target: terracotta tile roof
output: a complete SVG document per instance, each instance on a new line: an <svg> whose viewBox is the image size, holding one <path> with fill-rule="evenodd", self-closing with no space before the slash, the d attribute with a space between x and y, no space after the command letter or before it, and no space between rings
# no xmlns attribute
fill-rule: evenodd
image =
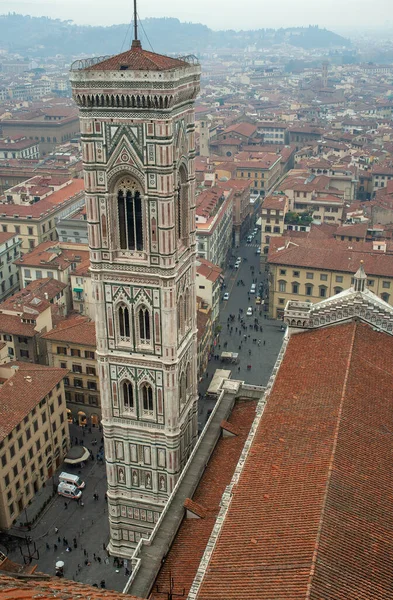
<svg viewBox="0 0 393 600"><path fill-rule="evenodd" d="M342 242L335 239L295 238L291 244L291 237L279 237L271 239L267 263L308 268L315 268L327 271L337 271L351 273L355 273L362 259L366 273L371 276L393 277L393 258L391 253L373 252L373 244L366 242Z"/></svg>
<svg viewBox="0 0 393 600"><path fill-rule="evenodd" d="M199 257L197 259L197 273L202 276L211 281L214 282L221 276L223 272L221 268L207 260Z"/></svg>
<svg viewBox="0 0 393 600"><path fill-rule="evenodd" d="M287 195L281 194L274 195L268 196L263 199L262 208L270 209L283 210L288 204L288 200Z"/></svg>
<svg viewBox="0 0 393 600"><path fill-rule="evenodd" d="M232 437L221 437L210 459L203 476L192 499L194 503L202 506L206 514L204 518L196 519L184 519L153 587L155 591L157 584L162 591L168 591L169 571L174 579L176 591L184 587L187 595L198 567L218 514L222 494L230 481L239 458L255 415L256 401L248 401L236 403L229 419L230 423L239 430L239 435ZM149 600L167 600L167 594L153 591Z"/></svg>
<svg viewBox="0 0 393 600"><path fill-rule="evenodd" d="M34 337L37 333L34 328L34 324L22 323L21 316L4 314L0 313L0 332L3 333L13 335L18 335L26 337Z"/></svg>
<svg viewBox="0 0 393 600"><path fill-rule="evenodd" d="M205 518L206 514L206 510L205 509L202 505L195 502L189 498L187 498L184 503L184 507L189 511L191 512L200 518Z"/></svg>
<svg viewBox="0 0 393 600"><path fill-rule="evenodd" d="M58 323L57 327L42 336L43 339L62 342L72 343L96 347L96 334L95 323L86 317L78 316L72 316L72 317L64 320Z"/></svg>
<svg viewBox="0 0 393 600"><path fill-rule="evenodd" d="M0 245L4 244L11 239L17 236L17 234L16 233L8 232L0 232ZM0 213L1 211L2 205L1 207L0 205Z"/></svg>
<svg viewBox="0 0 393 600"><path fill-rule="evenodd" d="M243 122L235 124L229 126L225 129L225 133L233 133L231 134L237 133L246 137L250 137L254 134L255 134L257 130L257 126L251 123L246 122Z"/></svg>
<svg viewBox="0 0 393 600"><path fill-rule="evenodd" d="M44 600L101 600L106 598L114 600L139 600L135 596L125 595L119 592L102 589L63 578L51 577L35 573L33 577L20 579L10 576L0 576L0 598L3 600L33 600L37 599Z"/></svg>
<svg viewBox="0 0 393 600"><path fill-rule="evenodd" d="M73 261L78 269L83 265L89 264L90 260L89 255L88 245L81 243L70 243L55 241L47 241L40 244L15 262L18 266L31 267L41 267L44 265L46 269L50 269L63 271L69 268Z"/></svg>
<svg viewBox="0 0 393 600"><path fill-rule="evenodd" d="M336 231L335 236L351 236L358 237L364 239L366 235L369 225L369 221L367 220L360 223L356 223L351 225L347 225L339 226Z"/></svg>
<svg viewBox="0 0 393 600"><path fill-rule="evenodd" d="M223 420L220 424L220 426L223 430L228 431L228 432L233 434L234 435L239 435L239 431L236 426L225 420Z"/></svg>
<svg viewBox="0 0 393 600"><path fill-rule="evenodd" d="M393 438L388 427L393 409L393 339L363 324L353 323L295 335L291 337L264 412L258 426L239 479L233 488L231 501L198 594L198 600L289 600L334 600L391 598L393 586L393 518L391 507Z"/></svg>
<svg viewBox="0 0 393 600"><path fill-rule="evenodd" d="M189 64L184 61L144 50L139 46L133 44L133 47L125 52L111 57L97 64L87 68L86 70L93 71L109 70L114 71L121 70L121 67L127 67L127 70L158 71L165 71L169 70L189 67Z"/></svg>
<svg viewBox="0 0 393 600"><path fill-rule="evenodd" d="M82 192L84 188L84 181L80 179L74 179L69 185L54 192L45 198L31 205L0 204L0 214L13 219L15 214L19 215L21 218L25 218L30 215L34 218L39 218L49 211L54 211L62 203L68 200L77 194Z"/></svg>
<svg viewBox="0 0 393 600"><path fill-rule="evenodd" d="M10 365L16 365L18 368L10 378L4 383L0 389L0 439L4 439L31 411L63 378L67 374L68 370L40 365L17 362L18 363L9 363L3 367L10 369Z"/></svg>

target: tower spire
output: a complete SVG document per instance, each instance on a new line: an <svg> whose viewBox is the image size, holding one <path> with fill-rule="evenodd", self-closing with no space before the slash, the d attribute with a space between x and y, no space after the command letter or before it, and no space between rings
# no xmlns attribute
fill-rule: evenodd
<svg viewBox="0 0 393 600"><path fill-rule="evenodd" d="M132 48L139 48L141 47L141 43L139 39L138 38L138 34L137 13L137 0L134 0L134 38L132 44Z"/></svg>

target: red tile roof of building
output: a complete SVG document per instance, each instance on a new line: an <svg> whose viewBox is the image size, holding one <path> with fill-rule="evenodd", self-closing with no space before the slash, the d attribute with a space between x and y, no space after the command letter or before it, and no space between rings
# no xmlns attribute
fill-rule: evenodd
<svg viewBox="0 0 393 600"><path fill-rule="evenodd" d="M164 71L189 67L189 64L185 61L148 51L144 50L139 46L133 43L132 48L123 53L111 57L86 69L90 71L98 71L105 70L116 71L124 69L125 66L127 70L158 71Z"/></svg>
<svg viewBox="0 0 393 600"><path fill-rule="evenodd" d="M345 236L358 237L363 240L366 236L367 230L369 226L369 221L365 219L365 221L348 225L343 225L336 228L335 236Z"/></svg>
<svg viewBox="0 0 393 600"><path fill-rule="evenodd" d="M30 215L33 219L43 217L48 213L54 211L59 205L75 196L83 191L84 187L84 182L80 179L75 179L68 185L54 192L45 198L31 205L0 204L0 215L7 217L12 218L17 222L13 215L17 215L23 219Z"/></svg>
<svg viewBox="0 0 393 600"><path fill-rule="evenodd" d="M210 281L215 282L222 274L222 269L216 265L205 259L198 257L197 260L197 273L201 275Z"/></svg>
<svg viewBox="0 0 393 600"><path fill-rule="evenodd" d="M21 316L12 315L6 314L1 313L1 304L0 307L0 332L4 334L13 335L19 335L25 337L34 337L37 333L34 328L34 325L32 324L22 322Z"/></svg>
<svg viewBox="0 0 393 600"><path fill-rule="evenodd" d="M53 329L42 336L42 338L53 341L70 343L96 347L96 331L94 322L85 317L78 315L80 316L72 316L59 322L56 328Z"/></svg>
<svg viewBox="0 0 393 600"><path fill-rule="evenodd" d="M139 600L134 596L125 596L119 592L95 587L63 578L51 577L36 573L29 578L23 577L23 579L2 575L0 577L0 599L5 600L48 600L101 600L105 599L112 600Z"/></svg>
<svg viewBox="0 0 393 600"><path fill-rule="evenodd" d="M4 244L11 239L15 237L18 237L16 233L14 232L0 232L0 245L2 245ZM1 205L0 207L0 213L1 211Z"/></svg>
<svg viewBox="0 0 393 600"><path fill-rule="evenodd" d="M71 263L75 263L77 269L84 264L89 262L89 253L87 244L47 241L40 244L15 262L18 266L25 267L44 267L48 269L63 271L69 268Z"/></svg>
<svg viewBox="0 0 393 600"><path fill-rule="evenodd" d="M230 502L197 596L198 600L282 600L294 599L329 600L390 598L393 585L393 518L391 507L393 439L386 427L393 410L393 339L364 324L353 323L292 335L238 481L233 487Z"/></svg>
<svg viewBox="0 0 393 600"><path fill-rule="evenodd" d="M263 199L262 208L267 209L283 210L288 204L288 197L284 194L277 194L275 195L268 196Z"/></svg>
<svg viewBox="0 0 393 600"><path fill-rule="evenodd" d="M55 368L42 365L17 362L11 364L18 366L14 373L0 388L0 439L4 439L63 378L68 373L68 369ZM3 367L10 368L11 363L9 363Z"/></svg>
<svg viewBox="0 0 393 600"><path fill-rule="evenodd" d="M242 450L255 415L256 401L237 402L228 421L239 431L239 436L221 437L209 461L202 478L192 499L194 503L203 507L205 514L204 518L183 520L174 542L167 556L155 583L159 585L159 590L167 590L169 572L171 572L177 589L185 588L187 596L218 514L222 495L231 479ZM167 600L167 594L153 591L150 600ZM155 584L152 590L156 590Z"/></svg>
<svg viewBox="0 0 393 600"><path fill-rule="evenodd" d="M334 239L297 238L291 244L290 237L277 237L271 239L268 257L268 264L274 264L292 266L329 271L337 271L349 273L355 273L361 260L363 260L365 272L370 276L393 277L393 258L391 253L374 251L372 242L344 242Z"/></svg>
<svg viewBox="0 0 393 600"><path fill-rule="evenodd" d="M246 137L250 137L255 134L257 130L257 126L253 124L246 122L240 122L242 123L237 123L229 126L225 129L225 133L233 133L231 134L237 133L241 135Z"/></svg>

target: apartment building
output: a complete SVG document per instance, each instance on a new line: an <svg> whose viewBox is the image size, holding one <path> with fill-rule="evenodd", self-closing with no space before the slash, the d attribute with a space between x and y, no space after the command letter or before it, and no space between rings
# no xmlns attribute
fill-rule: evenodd
<svg viewBox="0 0 393 600"><path fill-rule="evenodd" d="M80 268L88 268L89 264L89 255L87 246L84 244L77 244L47 241L40 244L30 252L22 256L16 263L19 270L19 277L22 288L26 286L32 281L44 278L53 278L65 284L66 305L69 309L73 303L69 286L71 274Z"/></svg>
<svg viewBox="0 0 393 600"><path fill-rule="evenodd" d="M214 264L222 267L225 265L228 252L231 247L232 243L233 211L233 192L230 190L223 190L216 186L200 192L196 200L196 230L197 248L198 256L205 259Z"/></svg>
<svg viewBox="0 0 393 600"><path fill-rule="evenodd" d="M35 141L31 140L24 136L13 138L4 138L0 139L0 159L39 159L39 144Z"/></svg>
<svg viewBox="0 0 393 600"><path fill-rule="evenodd" d="M41 334L51 330L53 325L52 318L52 304L46 297L44 292L41 296L39 289L35 292L28 289L24 289L5 300L0 306L0 341L6 345L7 353L11 360L46 363L46 353L40 342ZM62 294L62 290L58 290L58 294Z"/></svg>
<svg viewBox="0 0 393 600"><path fill-rule="evenodd" d="M50 366L69 370L68 375L64 379L65 398L66 400L68 420L76 422L81 425L97 426L101 420L101 409L97 362L95 353L96 349L96 340L95 323L86 318L73 316L61 322L56 328L42 336L47 345L48 361Z"/></svg>
<svg viewBox="0 0 393 600"><path fill-rule="evenodd" d="M284 232L285 220L285 216L288 211L289 203L287 196L282 193L276 193L264 198L261 213L261 257L266 257L268 252L271 238L282 236Z"/></svg>
<svg viewBox="0 0 393 600"><path fill-rule="evenodd" d="M48 194L42 199L33 196L32 203L17 204L13 203L0 204L0 231L14 233L18 235L22 242L21 249L23 253L28 252L43 242L57 239L56 221L73 213L84 205L84 180L72 180L65 186ZM5 200L8 195L5 191Z"/></svg>
<svg viewBox="0 0 393 600"><path fill-rule="evenodd" d="M258 123L258 131L259 135L263 136L264 143L269 144L276 144L285 145L287 141L286 131L287 133L288 123L273 122L267 121L269 122L262 122Z"/></svg>
<svg viewBox="0 0 393 600"><path fill-rule="evenodd" d="M236 170L236 178L243 180L245 179L251 182L251 191L255 194L260 194L261 196L265 196L277 182L281 173L281 168L280 164L281 160L280 156L274 153L263 153L263 157L253 160L240 160L235 162Z"/></svg>
<svg viewBox="0 0 393 600"><path fill-rule="evenodd" d="M68 370L37 365L29 365L21 363L10 363L0 366L0 378L3 383L0 389L0 418L1 422L0 443L0 528L7 529L17 522L25 523L28 518L28 503L54 473L66 454L69 447L69 437L63 381Z"/></svg>
<svg viewBox="0 0 393 600"><path fill-rule="evenodd" d="M96 318L96 305L94 296L90 270L89 269L89 264L83 263L77 265L75 271L70 274L70 286L73 310L93 320Z"/></svg>
<svg viewBox="0 0 393 600"><path fill-rule="evenodd" d="M221 284L223 280L222 269L216 265L202 258L197 258L196 279L196 294L212 309L212 321L215 322L219 315L219 307Z"/></svg>
<svg viewBox="0 0 393 600"><path fill-rule="evenodd" d="M274 318L282 318L286 303L290 300L317 302L341 292L352 285L354 275L362 261L368 277L367 284L368 288L385 302L393 306L393 247L385 242L344 242L331 238L325 239L318 237L284 237L271 239L267 262L269 269L269 315Z"/></svg>
<svg viewBox="0 0 393 600"><path fill-rule="evenodd" d="M39 143L40 149L40 155L44 156L52 151L60 143L71 139L80 133L78 116L75 108L63 106L47 107L43 107L29 112L25 111L16 111L11 118L2 121L2 131L4 137L10 137L25 136Z"/></svg>
<svg viewBox="0 0 393 600"><path fill-rule="evenodd" d="M20 257L21 242L18 236L10 232L0 232L0 303L19 289L19 278L18 269L14 262L16 260Z"/></svg>

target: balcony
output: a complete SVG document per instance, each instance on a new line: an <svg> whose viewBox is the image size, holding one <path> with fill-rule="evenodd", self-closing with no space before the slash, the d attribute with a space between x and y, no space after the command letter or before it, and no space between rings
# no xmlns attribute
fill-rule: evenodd
<svg viewBox="0 0 393 600"><path fill-rule="evenodd" d="M73 297L73 301L78 302L84 302L85 300L85 298L81 295L74 294Z"/></svg>

